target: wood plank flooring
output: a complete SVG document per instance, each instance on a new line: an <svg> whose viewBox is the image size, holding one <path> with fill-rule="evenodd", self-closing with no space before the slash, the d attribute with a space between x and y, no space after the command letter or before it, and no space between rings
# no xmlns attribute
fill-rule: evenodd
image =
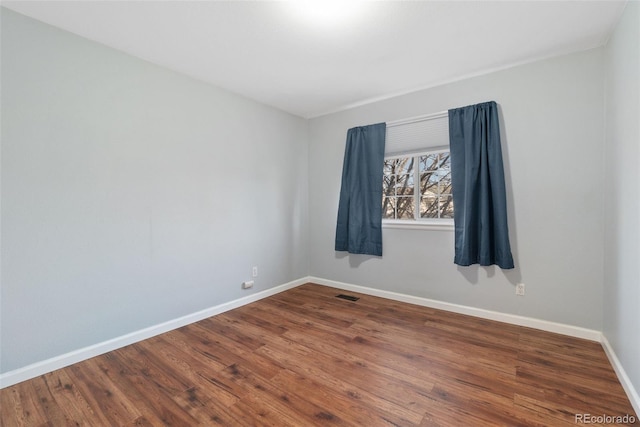
<svg viewBox="0 0 640 427"><path fill-rule="evenodd" d="M339 290L313 284L307 284L257 302L1 390L1 426L325 426L576 426L576 414L621 416L628 414L637 418L600 344L540 331ZM360 297L355 303L334 297L341 292Z"/></svg>

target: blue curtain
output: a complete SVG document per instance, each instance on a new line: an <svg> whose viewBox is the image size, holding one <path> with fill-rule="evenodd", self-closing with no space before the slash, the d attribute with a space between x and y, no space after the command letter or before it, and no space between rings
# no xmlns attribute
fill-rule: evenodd
<svg viewBox="0 0 640 427"><path fill-rule="evenodd" d="M382 256L382 193L386 123L370 125L348 129L343 166L341 187L338 211L335 244L335 251L348 251L349 253Z"/></svg>
<svg viewBox="0 0 640 427"><path fill-rule="evenodd" d="M454 263L463 266L478 264L485 266L495 264L504 269L514 268L508 233L505 183L501 147L497 104L492 101L475 105L449 110L450 149L455 230L455 254Z"/></svg>

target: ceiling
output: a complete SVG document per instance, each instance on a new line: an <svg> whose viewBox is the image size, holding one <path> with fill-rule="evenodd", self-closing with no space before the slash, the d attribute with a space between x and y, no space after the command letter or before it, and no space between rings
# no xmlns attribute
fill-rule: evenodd
<svg viewBox="0 0 640 427"><path fill-rule="evenodd" d="M295 7L304 1L2 1L5 7L157 64L297 115L309 118L424 88L540 59L592 48L605 44L623 11L626 1L340 1L354 8L341 20L338 11L333 11L325 21L310 18ZM336 5L335 0L324 0L324 4Z"/></svg>

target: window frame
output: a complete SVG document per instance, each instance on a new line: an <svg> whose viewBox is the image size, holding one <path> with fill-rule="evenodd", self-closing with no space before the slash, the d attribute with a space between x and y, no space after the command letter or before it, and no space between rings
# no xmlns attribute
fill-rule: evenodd
<svg viewBox="0 0 640 427"><path fill-rule="evenodd" d="M413 172L413 180L415 184L413 198L414 196L414 219L398 219L382 218L382 228L399 229L416 229L429 230L450 231L454 230L454 218L424 218L420 217L420 199L422 195L419 190L420 176L419 157L429 155L445 153L450 153L449 147L439 146L417 151L396 154L385 156L384 161L389 160L413 157L415 166Z"/></svg>

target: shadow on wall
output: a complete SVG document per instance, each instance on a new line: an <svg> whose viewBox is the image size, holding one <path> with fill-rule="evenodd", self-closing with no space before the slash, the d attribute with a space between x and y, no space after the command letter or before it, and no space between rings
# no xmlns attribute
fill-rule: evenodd
<svg viewBox="0 0 640 427"><path fill-rule="evenodd" d="M503 270L503 273L509 282L515 287L517 283L522 282L522 276L519 256L515 209L512 181L512 171L509 153L509 147L507 143L505 119L504 121L502 106L498 103L498 112L500 124L500 133L504 172L505 172L505 183L506 193L510 244L514 261L514 269L508 270Z"/></svg>
<svg viewBox="0 0 640 427"><path fill-rule="evenodd" d="M343 259L347 257L349 258L349 263L351 268L357 268L366 261L374 259L379 259L382 257L370 255L353 254L346 252L335 251L335 259Z"/></svg>
<svg viewBox="0 0 640 427"><path fill-rule="evenodd" d="M480 269L485 269L487 279L496 276L496 270L500 268L494 265L488 266L481 266L477 264L469 266L456 266L459 273L471 284L478 284L479 278L479 273ZM518 282L519 284L522 280L520 269L517 267L510 270L502 270L504 277L515 287Z"/></svg>
<svg viewBox="0 0 640 427"><path fill-rule="evenodd" d="M484 269L486 272L486 278L493 278L496 274L496 270L500 268L494 265L488 266L481 266L477 264L469 266L456 266L458 271L468 282L474 285L479 283L479 273L480 269ZM335 259L341 259L348 258L350 267L353 268L357 268L365 262L370 260L381 259L377 256L368 255L352 254L345 252L335 251ZM516 263L516 268L508 270L501 270L506 279L515 287L517 283L523 282L520 270Z"/></svg>

